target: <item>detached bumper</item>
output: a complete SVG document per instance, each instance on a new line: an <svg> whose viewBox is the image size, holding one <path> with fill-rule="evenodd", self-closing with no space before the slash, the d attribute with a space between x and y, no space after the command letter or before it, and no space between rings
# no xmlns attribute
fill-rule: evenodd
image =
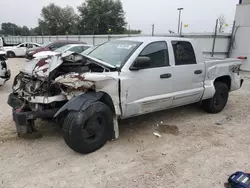
<svg viewBox="0 0 250 188"><path fill-rule="evenodd" d="M21 135L28 133L29 133L31 123L32 124L34 124L34 120L41 118L41 119L52 118L53 118L56 113L59 109L55 108L56 109L48 109L40 111L23 111L22 108L23 101L18 98L18 96L12 93L13 94L10 94L8 99L8 103L13 109L12 113L13 117L13 120L15 123L17 131L18 134Z"/></svg>
<svg viewBox="0 0 250 188"><path fill-rule="evenodd" d="M27 127L31 124L30 123L39 118L45 119L46 118L53 118L56 113L59 109L50 109L42 111L37 111L19 112L19 110L13 110L13 121L15 122L17 133L21 135L25 134L29 132L29 128Z"/></svg>

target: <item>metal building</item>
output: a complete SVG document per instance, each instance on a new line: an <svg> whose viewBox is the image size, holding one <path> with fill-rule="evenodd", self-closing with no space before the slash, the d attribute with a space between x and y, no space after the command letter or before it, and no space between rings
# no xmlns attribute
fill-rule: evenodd
<svg viewBox="0 0 250 188"><path fill-rule="evenodd" d="M243 64L241 68L243 70L250 71L250 0L240 0L238 6L237 4L235 19L235 28L233 37L232 50L231 56L234 57L243 56L247 57L247 59Z"/></svg>

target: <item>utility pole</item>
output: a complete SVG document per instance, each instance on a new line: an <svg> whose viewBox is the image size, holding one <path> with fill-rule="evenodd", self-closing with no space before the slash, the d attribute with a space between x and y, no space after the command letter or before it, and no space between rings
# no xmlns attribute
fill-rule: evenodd
<svg viewBox="0 0 250 188"><path fill-rule="evenodd" d="M129 24L128 31L128 35L130 38L130 26Z"/></svg>
<svg viewBox="0 0 250 188"><path fill-rule="evenodd" d="M216 40L217 33L218 25L218 20L219 22L218 18L216 21L215 30L213 42L212 51L211 57L214 57L215 44Z"/></svg>
<svg viewBox="0 0 250 188"><path fill-rule="evenodd" d="M181 22L180 33L180 37L182 35L183 23L184 22Z"/></svg>
<svg viewBox="0 0 250 188"><path fill-rule="evenodd" d="M177 8L177 9L179 12L178 26L178 33L180 33L180 29L181 17L181 13L184 8Z"/></svg>
<svg viewBox="0 0 250 188"><path fill-rule="evenodd" d="M154 26L156 25L152 24L152 36L154 36Z"/></svg>

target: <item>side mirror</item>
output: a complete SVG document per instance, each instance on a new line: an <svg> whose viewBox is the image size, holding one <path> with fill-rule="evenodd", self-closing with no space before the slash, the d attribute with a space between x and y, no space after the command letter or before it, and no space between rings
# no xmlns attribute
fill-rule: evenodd
<svg viewBox="0 0 250 188"><path fill-rule="evenodd" d="M150 66L151 60L149 57L145 56L140 56L139 58L138 56L134 63L130 69L131 71L136 70L138 70L146 68Z"/></svg>

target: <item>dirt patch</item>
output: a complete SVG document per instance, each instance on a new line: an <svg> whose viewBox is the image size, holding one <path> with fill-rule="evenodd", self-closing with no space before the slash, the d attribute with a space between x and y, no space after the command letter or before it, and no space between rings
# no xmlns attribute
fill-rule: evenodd
<svg viewBox="0 0 250 188"><path fill-rule="evenodd" d="M155 131L161 134L168 134L177 135L175 136L179 135L180 132L177 126L175 125L160 124L159 126L159 124L155 127Z"/></svg>

